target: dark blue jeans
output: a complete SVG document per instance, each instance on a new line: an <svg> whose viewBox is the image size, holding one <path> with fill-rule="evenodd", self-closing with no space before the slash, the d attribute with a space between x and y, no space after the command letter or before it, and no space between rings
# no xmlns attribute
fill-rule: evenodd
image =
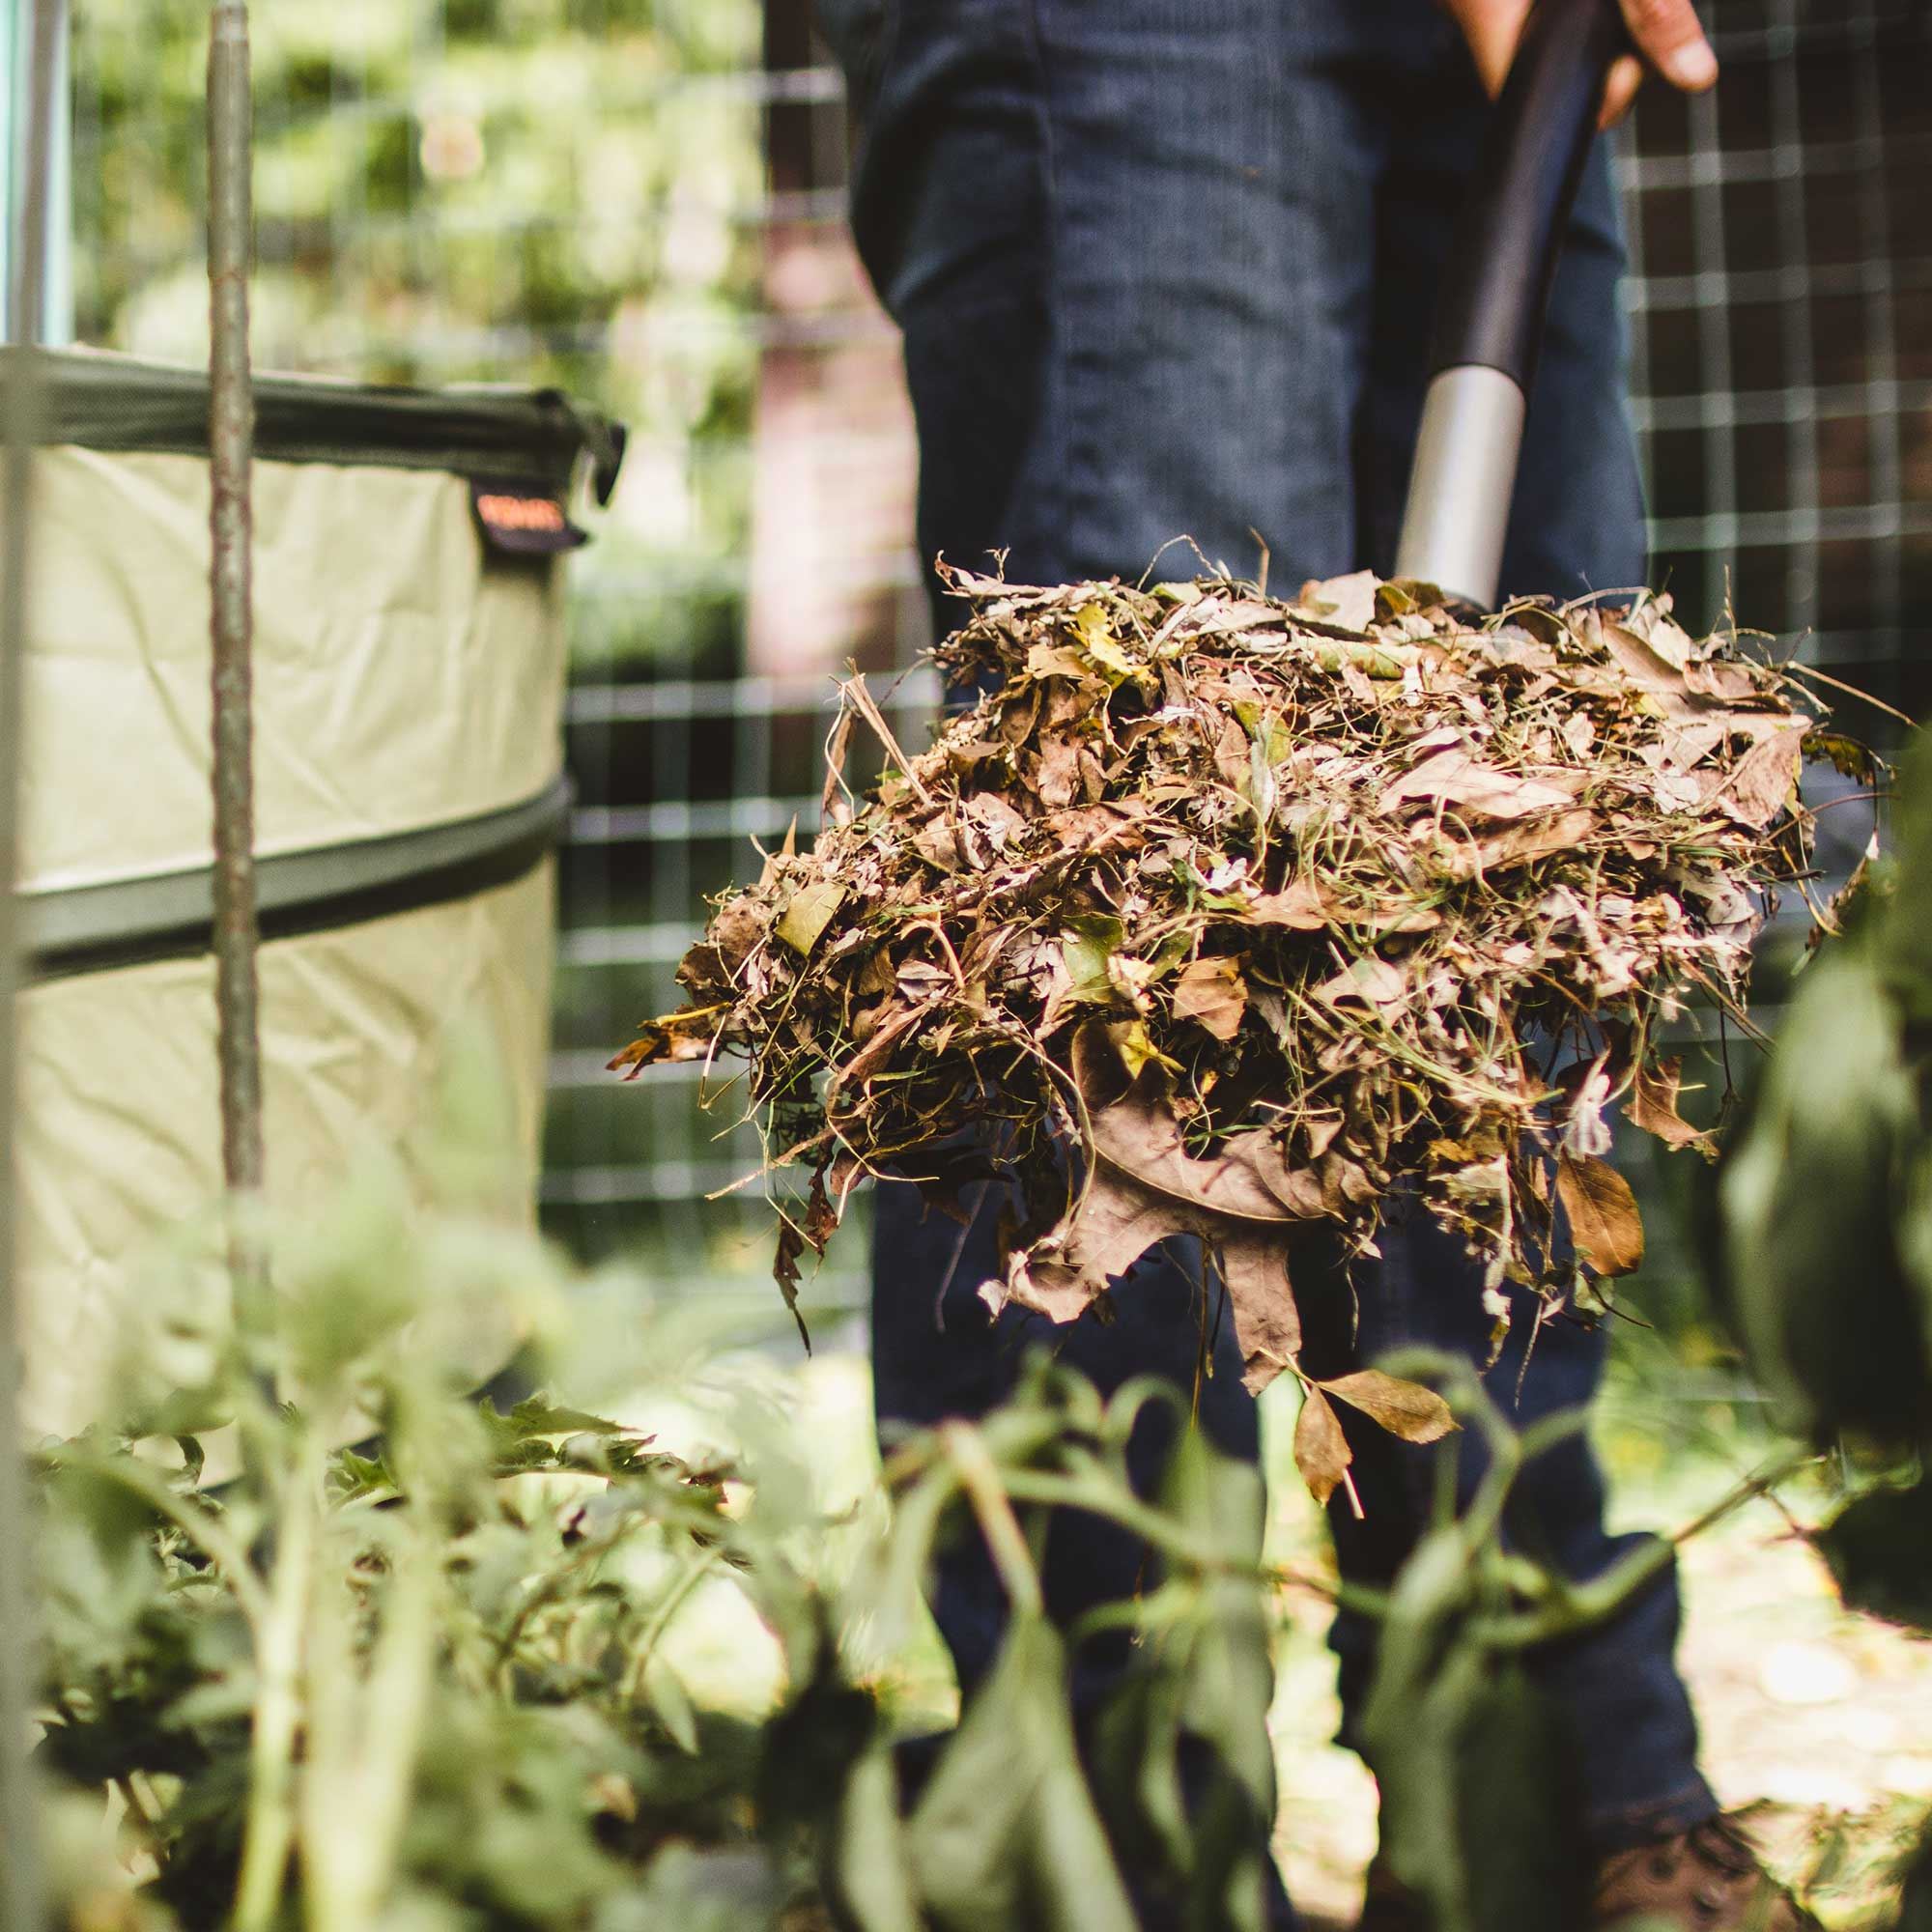
<svg viewBox="0 0 1932 1932"><path fill-rule="evenodd" d="M1479 144L1487 107L1453 29L1427 0L821 0L856 85L864 127L854 197L854 226L871 275L901 328L922 449L920 546L976 567L998 549L1020 582L1142 572L1178 536L1246 576L1267 558L1274 584L1391 563L1449 231ZM1144 1372L1191 1375L1197 1337L1194 1274L1183 1258L1149 1257L1117 1294L1118 1321L1055 1331L1016 1311L991 1323L974 1291L995 1267L992 1202L966 1236L899 1185L879 1191L874 1266L874 1359L881 1428L982 1411L1001 1398L1025 1345L1047 1342L1106 1389ZM1645 560L1618 298L1623 253L1605 155L1591 166L1553 298L1505 561L1505 588L1568 594L1639 584ZM1605 1627L1536 1660L1576 1736L1589 1829L1605 1849L1688 1827L1717 1808L1695 1764L1695 1724L1673 1664L1679 1600L1667 1579ZM1455 1240L1398 1203L1375 1264L1318 1263L1299 1271L1313 1367L1326 1375L1412 1340L1485 1354L1479 1275ZM1391 1577L1426 1520L1436 1452L1406 1446L1349 1417L1365 1520L1337 1509L1333 1528L1345 1575L1375 1583ZM1625 1547L1604 1529L1602 1474L1576 1439L1526 1471L1509 1533L1579 1578L1601 1573ZM1521 1422L1590 1402L1602 1373L1604 1337L1563 1321L1545 1329L1523 1373L1527 1308L1491 1383ZM1143 1552L1089 1520L1070 1518L1050 1532L1047 1586L1063 1618L1136 1588ZM997 1581L977 1544L943 1562L934 1607L968 1690L991 1661L1005 1611ZM1258 1423L1228 1350L1202 1405L1203 1423L1231 1450L1255 1455ZM1347 1615L1334 1628L1346 1708L1360 1703L1375 1633ZM1075 1690L1084 1704L1103 1693L1118 1653L1085 1657ZM1451 1446L1465 1492L1480 1474L1472 1444ZM1170 551L1161 574L1192 574L1194 554Z"/></svg>

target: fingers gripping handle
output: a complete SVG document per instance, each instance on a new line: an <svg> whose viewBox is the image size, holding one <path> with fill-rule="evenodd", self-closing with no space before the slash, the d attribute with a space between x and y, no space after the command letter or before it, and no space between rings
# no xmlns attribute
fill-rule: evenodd
<svg viewBox="0 0 1932 1932"><path fill-rule="evenodd" d="M1617 0L1537 0L1496 109L1472 188L1460 217L1435 320L1430 382L1396 565L1397 576L1424 579L1485 609L1496 602L1507 516L1520 451L1524 408L1557 262L1592 142L1609 66L1628 44Z"/></svg>

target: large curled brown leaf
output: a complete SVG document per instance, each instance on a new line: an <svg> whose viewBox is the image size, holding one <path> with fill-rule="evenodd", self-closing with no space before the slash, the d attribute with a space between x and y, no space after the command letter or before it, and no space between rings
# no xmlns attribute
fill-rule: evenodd
<svg viewBox="0 0 1932 1932"><path fill-rule="evenodd" d="M1155 1080L1147 1075L1119 1092L1118 1062L1101 1032L1087 1026L1074 1037L1075 1079L1091 1119L1093 1168L1073 1208L1042 1239L1013 1257L1005 1281L989 1285L991 1302L1014 1301L1064 1322L1076 1319L1159 1241L1191 1235L1217 1246L1249 1389L1258 1393L1292 1363L1300 1347L1300 1326L1289 1271L1293 1236L1321 1207L1311 1179L1292 1172L1279 1147L1264 1131L1239 1136L1214 1158L1197 1159L1184 1151L1181 1126Z"/></svg>

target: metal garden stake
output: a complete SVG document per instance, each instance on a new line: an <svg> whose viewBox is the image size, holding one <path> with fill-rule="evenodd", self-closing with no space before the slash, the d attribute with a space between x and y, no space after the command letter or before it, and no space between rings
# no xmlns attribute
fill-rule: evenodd
<svg viewBox="0 0 1932 1932"><path fill-rule="evenodd" d="M245 1212L261 1192L264 1175L252 782L252 466L254 416L250 371L248 286L252 247L251 164L252 113L246 0L218 0L212 10L208 73L209 270L211 289L211 400L213 708L214 839L213 921L224 1176L231 1198ZM245 1222L230 1239L239 1324L248 1327L264 1286L264 1261Z"/></svg>

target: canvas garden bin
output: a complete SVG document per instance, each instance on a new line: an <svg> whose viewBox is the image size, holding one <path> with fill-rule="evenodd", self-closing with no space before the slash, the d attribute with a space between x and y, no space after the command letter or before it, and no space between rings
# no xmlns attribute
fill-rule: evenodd
<svg viewBox="0 0 1932 1932"><path fill-rule="evenodd" d="M267 1140L270 1203L294 1208L326 1201L367 1146L399 1151L413 1192L433 1202L439 1183L430 1122L455 1057L487 1067L511 1151L491 1169L489 1210L527 1223L533 1212L544 1087L554 922L552 849L567 807L560 727L564 667L560 554L583 540L567 510L581 469L607 497L621 455L621 432L547 392L382 390L303 379L260 379L255 485L255 764ZM19 1198L27 1431L65 1434L83 1423L122 1310L158 1240L206 1212L220 1191L211 884L208 382L203 373L78 353L50 357L49 411L37 459L19 879L31 982L21 1002ZM508 1336L476 1334L469 1371L487 1375L508 1354ZM226 1297L215 1269L204 1293Z"/></svg>

